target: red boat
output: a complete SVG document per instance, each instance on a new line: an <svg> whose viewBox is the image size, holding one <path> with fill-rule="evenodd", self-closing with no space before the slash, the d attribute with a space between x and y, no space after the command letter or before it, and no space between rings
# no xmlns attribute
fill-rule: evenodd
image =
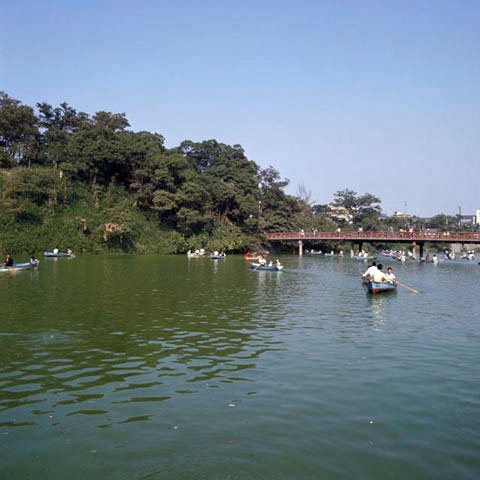
<svg viewBox="0 0 480 480"><path fill-rule="evenodd" d="M244 256L245 259L250 260L258 260L267 256L269 252L247 252Z"/></svg>

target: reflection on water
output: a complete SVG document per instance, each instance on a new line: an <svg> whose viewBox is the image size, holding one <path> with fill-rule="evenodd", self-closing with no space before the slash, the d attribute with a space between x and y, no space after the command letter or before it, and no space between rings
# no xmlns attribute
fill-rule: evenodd
<svg viewBox="0 0 480 480"><path fill-rule="evenodd" d="M460 467L468 479L478 465L480 402L475 380L478 361L478 272L459 265L394 265L398 278L425 292L418 296L404 290L388 295L366 295L359 278L366 265L346 259L282 257L283 272L251 271L243 258L230 256L220 261L174 257L144 257L55 259L42 263L40 270L0 278L3 301L0 316L0 434L10 437L2 456L9 459L2 468L9 478L22 478L43 472L60 477L68 461L25 465L17 450L47 458L51 449L62 453L68 447L69 461L81 466L85 455L102 451L112 479L139 473L160 477L201 471L206 478L224 478L233 458L241 478L270 478L289 477L290 464L300 464L294 478L312 478L312 472L345 475L357 472L374 479L383 465L398 473L403 462L414 478L445 478ZM290 458L292 437L299 446L296 459ZM448 451L448 466L433 460ZM165 464L163 452L181 461ZM452 292L452 279L462 283L462 288ZM225 446L236 444L238 448L224 453ZM457 448L449 451L452 435ZM190 460L182 456L188 447ZM254 465L246 459L254 454Z"/></svg>

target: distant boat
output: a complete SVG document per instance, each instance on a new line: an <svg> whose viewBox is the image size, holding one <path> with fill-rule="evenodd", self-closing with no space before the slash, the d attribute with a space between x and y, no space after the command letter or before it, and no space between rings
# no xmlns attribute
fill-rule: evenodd
<svg viewBox="0 0 480 480"><path fill-rule="evenodd" d="M366 284L366 286L368 293L385 293L389 292L396 291L397 287L397 285L388 283L385 283L369 281Z"/></svg>
<svg viewBox="0 0 480 480"><path fill-rule="evenodd" d="M0 271L3 272L10 272L14 271L25 270L30 268L37 267L39 262L37 261L34 263L29 263L31 262L13 264L12 266L8 267L4 265L0 266Z"/></svg>
<svg viewBox="0 0 480 480"><path fill-rule="evenodd" d="M325 257L337 257L340 255L328 253L325 253Z"/></svg>
<svg viewBox="0 0 480 480"><path fill-rule="evenodd" d="M226 255L219 255L211 254L210 257L210 259L225 259Z"/></svg>
<svg viewBox="0 0 480 480"><path fill-rule="evenodd" d="M251 263L250 265L250 269L255 270L277 271L281 271L283 268L283 266L279 265L281 266L272 265L272 266L256 264L255 263Z"/></svg>
<svg viewBox="0 0 480 480"><path fill-rule="evenodd" d="M247 252L244 256L245 259L250 260L258 260L261 258L268 256L269 252L268 251L265 251L261 252Z"/></svg>
<svg viewBox="0 0 480 480"><path fill-rule="evenodd" d="M64 257L73 258L74 256L74 254L62 253L56 253L45 251L44 252L44 257Z"/></svg>
<svg viewBox="0 0 480 480"><path fill-rule="evenodd" d="M367 257L356 255L351 255L350 258L358 260L373 260L377 258L375 256L371 256Z"/></svg>

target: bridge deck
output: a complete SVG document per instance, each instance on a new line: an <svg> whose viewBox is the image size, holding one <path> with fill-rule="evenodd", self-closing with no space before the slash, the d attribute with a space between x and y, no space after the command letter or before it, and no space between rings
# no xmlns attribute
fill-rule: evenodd
<svg viewBox="0 0 480 480"><path fill-rule="evenodd" d="M380 232L366 231L364 232L317 232L313 234L310 232L301 233L301 232L276 233L265 233L267 239L271 241L289 241L312 240L343 241L366 242L371 241L396 243L419 242L434 242L457 243L480 243L480 232L473 233L467 232L426 232L422 233L412 232Z"/></svg>

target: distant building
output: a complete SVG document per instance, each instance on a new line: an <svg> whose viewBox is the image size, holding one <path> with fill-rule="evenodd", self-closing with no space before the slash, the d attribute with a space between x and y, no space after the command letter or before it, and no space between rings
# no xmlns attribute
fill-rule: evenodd
<svg viewBox="0 0 480 480"><path fill-rule="evenodd" d="M395 211L393 216L395 217L404 218L412 218L410 217L412 216L405 213Z"/></svg>
<svg viewBox="0 0 480 480"><path fill-rule="evenodd" d="M349 223L351 223L353 218L353 216L352 215L348 213L348 211L345 207L329 204L328 207L327 215L333 219L344 220Z"/></svg>

